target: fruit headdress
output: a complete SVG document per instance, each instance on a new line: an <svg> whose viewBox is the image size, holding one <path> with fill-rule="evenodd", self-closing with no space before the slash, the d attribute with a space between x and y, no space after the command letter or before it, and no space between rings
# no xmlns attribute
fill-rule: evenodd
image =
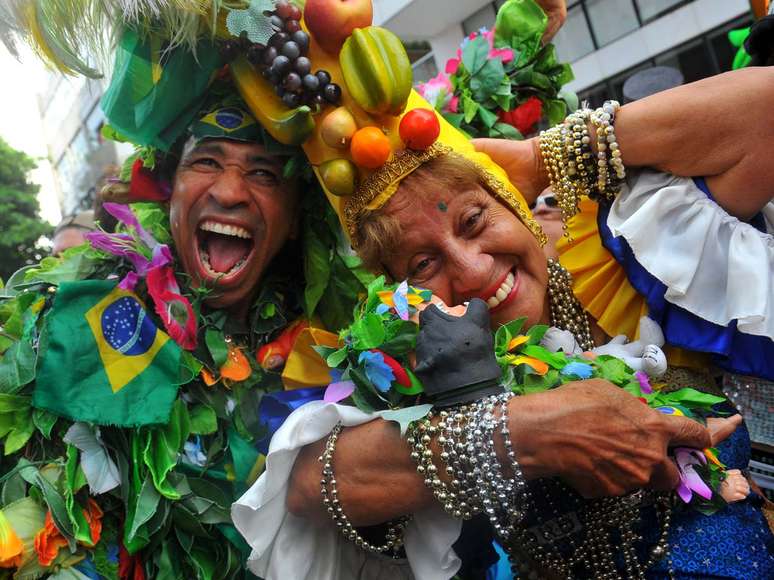
<svg viewBox="0 0 774 580"><path fill-rule="evenodd" d="M490 188L531 230L540 241L544 239L542 231L532 217L522 196L510 182L502 169L483 154L475 151L467 136L449 123L412 89L412 70L407 54L400 40L389 30L372 25L370 0L360 1L361 12L354 16L342 3L329 0L307 0L301 24L310 34L309 56L314 64L328 71L333 83L341 88L340 105L326 107L315 114L311 135L304 143L304 149L325 192L354 246L358 246L357 231L358 222L367 212L382 207L397 190L402 179L426 162L441 155L460 155L472 161L480 170Z"/></svg>

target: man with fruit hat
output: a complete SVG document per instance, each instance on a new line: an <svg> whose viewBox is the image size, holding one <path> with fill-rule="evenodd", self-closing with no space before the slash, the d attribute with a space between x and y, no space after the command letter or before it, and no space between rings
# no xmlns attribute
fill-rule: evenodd
<svg viewBox="0 0 774 580"><path fill-rule="evenodd" d="M107 121L103 135L138 146L117 179L103 193L105 208L121 222L116 234L95 231L87 236L90 244L69 250L9 279L0 298L0 378L5 398L0 403L6 486L0 511L0 566L41 575L59 571L96 578L252 578L243 565L249 550L231 523L229 506L262 471L264 458L255 443L268 441L273 414L257 415L262 395L282 388L281 377L263 368L281 366L303 323L273 341L294 318L328 304L323 320L345 325L357 291L356 263L323 234L305 236L305 243L322 248L315 266L335 271L349 284L347 296L319 276L313 298L305 297L298 238L301 206L318 219L327 215L323 204L304 198L306 161L299 146L312 130L312 113L341 93L324 70L313 69L308 57L309 36L300 29L298 9L288 3L255 2L247 9L214 11L206 2L154 2L145 9L123 3L88 2L89 25L69 7L16 2L3 9L4 24L25 36L48 62L63 72L99 76L71 39L104 49L102 30L111 25L116 31L114 74L101 102ZM285 86L276 92L249 63L270 58L262 75ZM303 389L290 393L288 405L304 398Z"/></svg>

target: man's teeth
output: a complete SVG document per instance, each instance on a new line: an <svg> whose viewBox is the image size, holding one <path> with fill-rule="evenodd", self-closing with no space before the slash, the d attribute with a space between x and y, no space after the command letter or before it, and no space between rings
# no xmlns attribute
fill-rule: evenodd
<svg viewBox="0 0 774 580"><path fill-rule="evenodd" d="M237 237L245 239L252 239L252 236L249 231L241 227L233 225L225 224L213 221L206 221L200 225L200 229L224 235Z"/></svg>
<svg viewBox="0 0 774 580"><path fill-rule="evenodd" d="M201 261L207 274L213 278L230 276L240 270L245 263L245 259L243 258L236 262L228 272L216 272L211 266L209 259L209 254L204 250L200 250Z"/></svg>
<svg viewBox="0 0 774 580"><path fill-rule="evenodd" d="M494 296L490 297L486 302L489 309L494 309L508 297L512 290L514 285L515 279L513 272L509 272L502 284L496 292Z"/></svg>

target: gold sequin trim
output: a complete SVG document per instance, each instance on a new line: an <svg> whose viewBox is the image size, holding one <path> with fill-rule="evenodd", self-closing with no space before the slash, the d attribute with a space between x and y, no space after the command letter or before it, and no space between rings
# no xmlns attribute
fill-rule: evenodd
<svg viewBox="0 0 774 580"><path fill-rule="evenodd" d="M438 142L423 151L406 150L386 163L363 181L358 187L355 192L345 203L344 214L351 240L356 247L359 242L356 238L357 234L357 225L362 217L367 213L368 206L377 198L392 187L397 188L397 184L404 178L428 161L452 151L451 147ZM390 196L384 198L385 203Z"/></svg>
<svg viewBox="0 0 774 580"><path fill-rule="evenodd" d="M452 148L442 143L436 143L424 151L414 151L408 150L397 156L367 178L363 182L345 204L344 213L348 231L354 248L358 246L360 241L357 235L357 224L370 211L375 210L384 205L395 191L400 181L427 162L443 155L458 156L471 162L476 168L480 177L487 189L515 213L543 247L547 242L547 238L541 227L534 219L512 191L507 188L502 180L473 161L462 155L454 152ZM372 202L384 194L383 202L373 207Z"/></svg>

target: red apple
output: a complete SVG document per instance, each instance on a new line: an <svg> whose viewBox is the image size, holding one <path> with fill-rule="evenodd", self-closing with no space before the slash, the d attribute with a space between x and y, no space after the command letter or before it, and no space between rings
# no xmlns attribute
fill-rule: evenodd
<svg viewBox="0 0 774 580"><path fill-rule="evenodd" d="M372 0L307 0L303 12L304 20L309 31L320 46L328 53L337 54L344 42L350 35L355 28L364 28L372 25L373 13Z"/></svg>

